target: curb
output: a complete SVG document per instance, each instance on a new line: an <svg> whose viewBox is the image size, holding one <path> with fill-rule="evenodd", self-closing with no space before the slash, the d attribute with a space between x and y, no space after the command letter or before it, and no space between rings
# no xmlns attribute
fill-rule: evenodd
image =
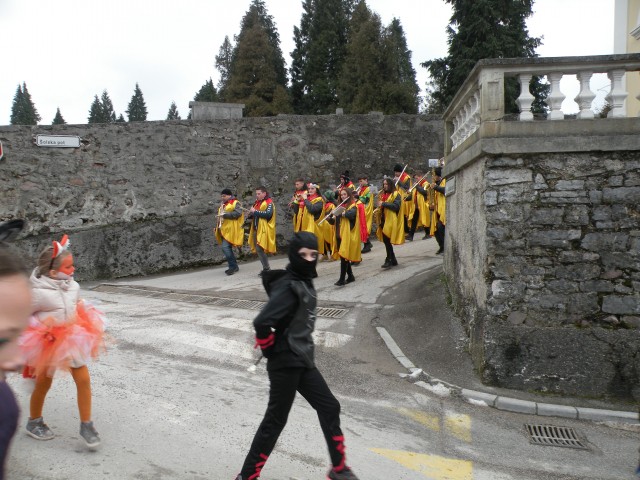
<svg viewBox="0 0 640 480"><path fill-rule="evenodd" d="M548 416L568 418L579 420L588 420L598 422L617 422L635 424L639 423L639 413L635 412L600 409L569 406L528 401L462 388L434 377L418 368L407 358L388 332L384 327L376 327L377 330L390 352L410 373L400 375L414 380L421 375L426 376L427 381L418 381L414 384L433 392L435 388L446 388L448 394L462 398L468 402L477 405L488 406L499 410L541 416ZM442 390L435 393L442 394Z"/></svg>

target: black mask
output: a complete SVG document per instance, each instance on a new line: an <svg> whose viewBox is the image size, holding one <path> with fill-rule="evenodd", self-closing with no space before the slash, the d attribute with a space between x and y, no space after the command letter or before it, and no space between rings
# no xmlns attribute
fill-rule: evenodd
<svg viewBox="0 0 640 480"><path fill-rule="evenodd" d="M311 279L317 277L316 267L317 259L313 261L308 261L302 258L298 253L301 248L306 248L314 250L318 250L318 244L316 236L309 232L297 232L292 238L289 244L288 255L290 262L289 269L299 277L303 279Z"/></svg>

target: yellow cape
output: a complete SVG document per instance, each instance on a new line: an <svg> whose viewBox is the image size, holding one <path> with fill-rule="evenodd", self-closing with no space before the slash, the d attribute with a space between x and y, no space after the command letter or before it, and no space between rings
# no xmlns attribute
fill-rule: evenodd
<svg viewBox="0 0 640 480"><path fill-rule="evenodd" d="M271 218L268 220L264 218L258 218L257 235L257 244L267 253L276 253L276 208L275 203L271 202L273 210ZM255 229L253 220L252 220L249 237L249 244L253 253L256 253L256 248L253 238L253 233ZM264 211L268 208L269 202L263 200L257 210Z"/></svg>

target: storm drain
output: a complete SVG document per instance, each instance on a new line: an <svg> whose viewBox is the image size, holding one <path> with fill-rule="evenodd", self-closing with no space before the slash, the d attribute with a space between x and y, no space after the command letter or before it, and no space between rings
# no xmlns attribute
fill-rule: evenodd
<svg viewBox="0 0 640 480"><path fill-rule="evenodd" d="M104 293L113 293L137 296L141 297L183 302L190 303L253 310L261 310L267 302L242 299L238 299L219 297L209 295L181 293L175 292L119 285L100 284L91 290ZM326 318L339 319L343 318L347 312L347 309L331 307L317 307L317 316Z"/></svg>
<svg viewBox="0 0 640 480"><path fill-rule="evenodd" d="M537 425L525 424L525 428L531 443L537 445L561 447L587 450L589 449L578 436L573 428L549 425Z"/></svg>

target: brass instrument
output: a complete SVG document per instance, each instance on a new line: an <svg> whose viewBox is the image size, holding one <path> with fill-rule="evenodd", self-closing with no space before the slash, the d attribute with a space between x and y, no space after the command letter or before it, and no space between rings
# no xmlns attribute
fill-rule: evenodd
<svg viewBox="0 0 640 480"><path fill-rule="evenodd" d="M429 185L428 194L429 208L430 212L435 210L435 192L431 185L432 182L435 182L435 167L432 167L431 174L431 181Z"/></svg>
<svg viewBox="0 0 640 480"><path fill-rule="evenodd" d="M216 229L220 229L222 227L224 211L224 204L222 201L221 203L218 210L217 219Z"/></svg>

